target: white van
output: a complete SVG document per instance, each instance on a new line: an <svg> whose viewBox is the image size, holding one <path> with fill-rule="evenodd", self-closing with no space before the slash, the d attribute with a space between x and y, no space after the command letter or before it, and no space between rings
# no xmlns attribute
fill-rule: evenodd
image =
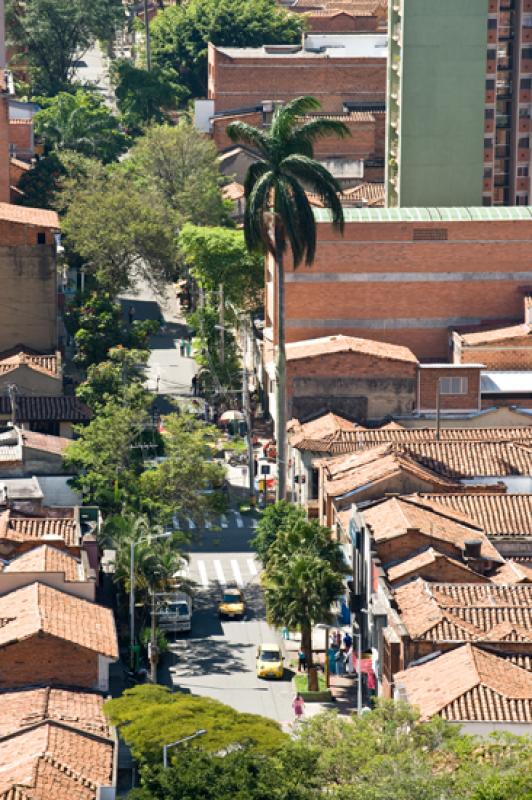
<svg viewBox="0 0 532 800"><path fill-rule="evenodd" d="M184 592L174 592L172 593L156 594L156 604L157 622L158 626L162 631L177 632L187 632L191 630L192 620L192 598Z"/></svg>

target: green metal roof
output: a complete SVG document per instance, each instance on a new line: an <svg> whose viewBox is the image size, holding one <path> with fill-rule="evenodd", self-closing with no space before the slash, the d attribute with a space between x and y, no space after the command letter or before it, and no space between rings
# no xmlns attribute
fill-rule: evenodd
<svg viewBox="0 0 532 800"><path fill-rule="evenodd" d="M484 207L426 208L344 208L344 218L346 222L436 222L510 220L532 220L532 206L515 206L511 207ZM330 222L332 218L330 210L322 208L313 208L314 215L317 222Z"/></svg>

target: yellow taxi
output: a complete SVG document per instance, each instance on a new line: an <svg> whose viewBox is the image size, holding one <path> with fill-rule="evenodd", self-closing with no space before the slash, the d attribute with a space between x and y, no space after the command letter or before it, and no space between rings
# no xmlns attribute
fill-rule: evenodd
<svg viewBox="0 0 532 800"><path fill-rule="evenodd" d="M269 643L259 645L257 649L256 660L256 675L260 678L273 678L282 679L284 675L284 658L278 645Z"/></svg>
<svg viewBox="0 0 532 800"><path fill-rule="evenodd" d="M236 587L228 587L223 590L220 602L218 606L218 611L220 618L238 618L242 619L244 617L246 608L244 598L240 589Z"/></svg>

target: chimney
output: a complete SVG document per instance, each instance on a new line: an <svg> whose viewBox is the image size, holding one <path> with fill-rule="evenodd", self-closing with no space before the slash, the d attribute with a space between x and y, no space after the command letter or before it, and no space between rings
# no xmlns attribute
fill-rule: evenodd
<svg viewBox="0 0 532 800"><path fill-rule="evenodd" d="M464 560L473 559L479 559L481 556L482 539L466 539L464 543L464 547L463 554Z"/></svg>

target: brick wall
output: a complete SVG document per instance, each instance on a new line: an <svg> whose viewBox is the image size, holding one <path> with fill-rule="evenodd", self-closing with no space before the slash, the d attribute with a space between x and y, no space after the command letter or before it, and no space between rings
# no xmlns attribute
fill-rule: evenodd
<svg viewBox="0 0 532 800"><path fill-rule="evenodd" d="M0 648L0 688L9 688L38 683L49 685L62 685L96 689L98 681L98 654L43 633L41 633L13 644Z"/></svg>
<svg viewBox="0 0 532 800"><path fill-rule="evenodd" d="M0 352L21 343L35 349L45 351L55 350L57 343L57 277L53 247L35 244L38 229L5 223L0 223L0 262L2 313L0 328ZM22 239L32 240L33 246L4 246L10 244L16 244ZM50 239L52 234L48 231L46 235Z"/></svg>
<svg viewBox="0 0 532 800"><path fill-rule="evenodd" d="M467 383L467 391L462 394L448 394L440 393L440 410L478 410L480 406L480 368L454 368L451 364L445 368L424 366L418 370L418 411L434 411L437 406L437 394L438 382L445 378L463 378Z"/></svg>
<svg viewBox="0 0 532 800"><path fill-rule="evenodd" d="M212 129L211 134L214 142L218 150L222 151L236 146L226 134L226 130L229 124L236 121L242 121L254 127L261 127L263 123L263 116L262 112L251 112L253 113L234 114L228 115L218 118L214 118L212 122Z"/></svg>
<svg viewBox="0 0 532 800"><path fill-rule="evenodd" d="M15 119L10 121L9 126L9 143L15 146L16 157L28 159L34 155L35 151L33 137L33 124L32 120L20 119Z"/></svg>
<svg viewBox="0 0 532 800"><path fill-rule="evenodd" d="M0 96L0 202L10 202L9 145L9 114L8 97L5 93Z"/></svg>
<svg viewBox="0 0 532 800"><path fill-rule="evenodd" d="M496 344L475 347L462 344L461 349L461 363L483 363L487 369L496 370L532 370L532 336L527 337L518 338Z"/></svg>
<svg viewBox="0 0 532 800"><path fill-rule="evenodd" d="M346 224L343 238L326 223L318 223L318 246L316 259L311 268L301 267L296 271L286 259L286 332L288 342L336 334L346 334L408 346L419 358L427 360L448 360L448 328L503 320L514 321L522 316L522 293L532 241L532 220L440 222L351 222ZM430 241L415 239L421 230L424 236L443 234L448 239ZM266 317L272 319L271 308L266 307Z"/></svg>
<svg viewBox="0 0 532 800"><path fill-rule="evenodd" d="M341 13L333 16L325 15L315 15L311 12L305 15L308 30L315 33L356 33L360 32L367 33L377 32L378 28L378 21L377 17L371 16L356 16L352 14Z"/></svg>
<svg viewBox="0 0 532 800"><path fill-rule="evenodd" d="M277 57L269 55L262 58L254 57L233 59L209 44L209 54L208 97L215 100L215 112L259 105L264 100L279 100L284 101L310 93L320 101L323 111L341 112L345 101L385 101L386 59L342 58L331 58L326 55L305 57L301 55Z"/></svg>

